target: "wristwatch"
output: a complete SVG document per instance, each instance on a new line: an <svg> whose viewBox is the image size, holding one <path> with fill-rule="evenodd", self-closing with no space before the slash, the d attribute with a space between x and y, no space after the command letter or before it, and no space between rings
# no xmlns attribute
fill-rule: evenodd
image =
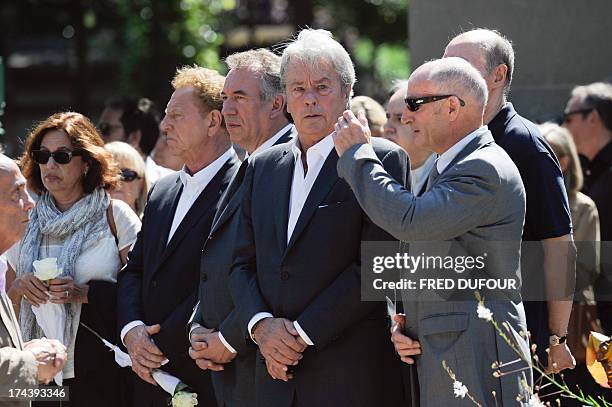
<svg viewBox="0 0 612 407"><path fill-rule="evenodd" d="M555 334L554 334L549 337L549 345L551 346L555 346L566 343L567 338L567 334L563 336L559 336Z"/></svg>

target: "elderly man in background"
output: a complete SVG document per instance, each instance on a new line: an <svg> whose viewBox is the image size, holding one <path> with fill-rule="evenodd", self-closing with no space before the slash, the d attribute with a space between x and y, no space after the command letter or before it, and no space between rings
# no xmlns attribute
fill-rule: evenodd
<svg viewBox="0 0 612 407"><path fill-rule="evenodd" d="M447 58L426 63L413 72L408 82L405 109L402 120L411 127L419 147L433 151L439 155L428 181L427 190L422 196L416 196L394 180L386 171L372 149L368 128L363 116L356 117L348 111L337 121L335 145L339 155L338 172L350 185L364 211L378 225L402 241L454 241L454 250L463 254L474 255L484 249L498 247L495 242L504 241L503 248L492 253L493 261L485 263L485 269L474 274L483 278L508 278L518 282L517 287L500 290L487 305L500 323L504 320L522 355L517 355L503 340L488 321L478 318L472 292L467 292L464 301L430 299L420 292L415 296L403 290L405 317L397 317L392 337L397 351L404 362L412 364L416 355L420 398L413 398L413 405L436 406L456 404L449 376L442 366L445 361L452 371L459 372L462 381L475 399L483 405L514 405L519 395L526 404L526 388L521 385L522 380L529 385L531 376L528 372L494 376L491 366L494 362L516 360L518 356L529 359L528 341L518 333L526 331L524 310L521 301L519 272L520 242L525 210L525 194L518 170L506 153L494 143L493 138L483 122L483 114L487 100L486 84L481 76L469 63L459 58ZM529 365L519 360L514 367L525 372Z"/></svg>
<svg viewBox="0 0 612 407"><path fill-rule="evenodd" d="M383 137L397 144L406 151L410 159L410 182L411 192L416 195L422 194L425 190L427 178L432 169L436 159L436 154L428 150L418 147L415 141L415 134L411 131L410 127L401 120L405 104L404 100L406 92L407 80L397 82L393 88L392 93L386 105L386 120Z"/></svg>
<svg viewBox="0 0 612 407"><path fill-rule="evenodd" d="M122 340L127 348L132 361L132 368L142 380L136 380L134 392L134 406L166 406L168 395L156 384L151 375L152 369L161 368L176 377L197 392L199 404L206 406L215 403L210 375L201 371L187 353L190 344L183 332L198 298L199 262L202 248L210 230L218 201L240 163L231 145L221 114L224 77L215 71L198 67L186 67L177 71L172 83L174 91L166 109L166 114L160 125L167 138L169 147L184 159L185 165L182 170L158 180L152 190L144 213L142 229L129 256L129 261L118 277L118 320Z"/></svg>
<svg viewBox="0 0 612 407"><path fill-rule="evenodd" d="M348 106L355 78L354 67L346 50L326 31L305 29L282 53L281 76L287 99L287 110L292 116L298 133L294 141L273 147L253 157L245 175L245 190L231 276L231 289L242 326L258 346L255 374L256 405L261 407L346 406L401 405L403 398L399 365L387 336L388 320L384 304L360 301L360 241L393 239L373 224L361 209L347 184L339 179L336 171L337 155L334 150L332 135L336 119ZM374 143L376 151L390 172L401 184L405 183L408 160L402 149L379 137Z"/></svg>
<svg viewBox="0 0 612 407"><path fill-rule="evenodd" d="M538 287L524 302L532 341L537 345L537 353L541 361L548 360L547 370L556 373L568 368L574 369L575 361L566 343L569 319L571 313L573 292L565 299L555 294L549 294L561 279L573 278L565 273L575 273L575 248L573 242L570 209L561 170L556 156L535 125L518 114L511 103L507 102L507 95L513 78L514 52L510 41L497 32L484 29L477 29L460 34L449 42L445 50L444 57L460 57L471 63L485 79L489 93L489 97L484 114L484 122L488 126L496 143L506 151L519 170L526 191L526 213L522 240L526 242L537 241L542 243L540 248L528 243L524 247L521 266L524 293ZM532 301L536 295L539 301Z"/></svg>
<svg viewBox="0 0 612 407"><path fill-rule="evenodd" d="M600 221L600 230L602 243L601 250L601 273L599 278L595 283L595 298L597 302L598 312L604 331L608 334L612 333L612 245L608 242L612 241L612 84L600 82L582 86L575 87L567 104L564 115L564 127L570 131L575 142L580 157L584 175L584 181L583 192L593 199L597 207Z"/></svg>
<svg viewBox="0 0 612 407"><path fill-rule="evenodd" d="M243 181L248 163L255 155L275 145L290 141L293 129L284 114L285 102L280 79L280 57L265 49L257 49L230 55L226 61L229 69L222 92L223 104L222 112L232 142L246 150L248 157L241 165L220 200L211 231L202 251L200 270L199 302L194 313L190 330L191 355L201 369L210 369L218 405L235 407L255 405L254 373L256 360L254 343L243 334L229 289L229 276L233 260L233 245L237 238L240 207L244 191Z"/></svg>
<svg viewBox="0 0 612 407"><path fill-rule="evenodd" d="M63 367L67 358L65 346L56 340L42 340L36 339L24 344L22 340L18 322L9 299L5 293L4 276L7 267L5 259L0 255L0 406L30 406L29 400L23 399L19 400L15 391L19 389L34 388L40 383L49 383ZM12 246L21 239L29 219L28 212L33 208L34 203L26 190L26 183L24 178L15 162L8 157L0 153L0 254L4 253Z"/></svg>

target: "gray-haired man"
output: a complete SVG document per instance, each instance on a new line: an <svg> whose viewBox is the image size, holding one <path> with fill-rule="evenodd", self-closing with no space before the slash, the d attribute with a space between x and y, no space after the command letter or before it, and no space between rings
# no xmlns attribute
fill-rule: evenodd
<svg viewBox="0 0 612 407"><path fill-rule="evenodd" d="M232 142L246 150L248 156L232 179L218 206L209 237L205 243L202 253L200 271L199 303L194 313L190 330L191 356L200 368L210 370L216 397L220 406L255 406L254 378L256 345L243 333L237 318L229 288L228 280L233 258L232 249L238 233L239 209L244 190L243 181L247 165L253 156L270 147L290 140L293 128L284 115L285 99L281 89L280 72L280 57L268 50L258 49L230 55L226 60L229 70L222 93L223 105L222 113Z"/></svg>
<svg viewBox="0 0 612 407"><path fill-rule="evenodd" d="M293 142L273 147L253 157L245 175L245 190L231 279L232 296L236 303L241 325L259 347L255 373L256 403L260 407L321 406L401 406L402 396L398 361L388 340L388 323L384 304L360 301L360 249L362 240L392 240L390 236L371 223L359 206L348 185L339 179L336 170L337 156L333 147L332 133L336 119L348 106L355 78L354 68L347 51L324 30L303 30L282 54L281 75L287 99L287 109L294 119L297 135ZM404 185L406 177L408 160L403 150L384 139L374 141L375 149L390 172Z"/></svg>
<svg viewBox="0 0 612 407"><path fill-rule="evenodd" d="M6 270L6 261L0 256L0 278L3 284L0 289L0 406L26 406L30 405L29 401L23 399L19 400L17 389L35 388L39 383L47 383L52 380L56 373L62 369L66 361L66 347L56 340L42 340L36 339L24 344L22 340L18 321L14 313L9 297L5 294L4 279L4 274ZM33 208L34 203L26 190L26 183L24 178L15 162L5 155L0 154L0 254L4 253L22 237L29 218L28 212Z"/></svg>

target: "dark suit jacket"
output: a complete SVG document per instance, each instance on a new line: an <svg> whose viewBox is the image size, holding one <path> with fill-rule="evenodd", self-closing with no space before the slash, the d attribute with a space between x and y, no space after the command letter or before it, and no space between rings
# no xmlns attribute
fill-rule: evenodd
<svg viewBox="0 0 612 407"><path fill-rule="evenodd" d="M210 372L219 406L252 406L255 402L254 386L255 352L256 347L249 337L244 335L237 319L228 284L229 274L233 261L233 246L238 234L239 213L238 209L242 200L244 189L243 180L245 175L237 172L220 200L211 231L202 251L200 270L199 302L192 320L206 327L219 330L223 336L238 353L233 362L225 365L225 370L218 372ZM290 140L291 131L287 131L275 144L281 144Z"/></svg>
<svg viewBox="0 0 612 407"><path fill-rule="evenodd" d="M389 325L384 304L360 301L360 249L362 240L393 240L390 236L372 223L363 212L347 183L339 178L336 171L337 153L333 149L324 164L305 203L290 240L287 245L288 208L294 167L294 156L289 143L268 149L252 160L245 176L245 189L235 253L235 259L230 279L233 300L237 305L240 322L245 334L249 320L257 313L267 311L275 316L297 321L316 346L307 347L303 358L295 368L294 378L287 383L272 379L259 352L255 371L257 406L386 406L401 405L403 397L399 365L389 338ZM373 143L381 160L396 179L405 185L408 161L404 151L388 141L374 138Z"/></svg>
<svg viewBox="0 0 612 407"><path fill-rule="evenodd" d="M170 242L166 245L167 239L182 189L178 172L158 180L151 192L144 214L142 227L134 247L130 253L128 263L118 278L118 329L135 320L142 320L146 325L161 324L161 331L153 336L153 340L170 362L162 368L197 391L200 405L209 405L214 402L209 374L199 369L187 353L190 345L183 331L197 299L197 285L199 273L199 261L201 249L210 229L218 201L240 163L235 155L225 163L196 200L177 229ZM148 399L157 403L168 396L160 389L138 379L133 396L144 406Z"/></svg>

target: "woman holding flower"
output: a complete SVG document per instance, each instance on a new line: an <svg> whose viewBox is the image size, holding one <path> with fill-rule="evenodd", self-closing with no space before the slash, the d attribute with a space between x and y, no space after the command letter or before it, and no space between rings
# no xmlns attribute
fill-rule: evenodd
<svg viewBox="0 0 612 407"><path fill-rule="evenodd" d="M85 324L112 342L115 338L115 286L117 275L140 228L140 219L124 202L111 200L109 192L119 182L119 171L109 152L104 149L102 139L89 119L78 113L69 112L55 114L39 124L27 139L22 165L29 189L40 195L23 239L6 254L10 267L6 280L10 285L8 293L13 303L18 304L21 329L26 340L46 336L41 326L56 325L63 333L63 339L68 348L68 360L63 371L64 384L70 387L70 405L117 405L119 396L117 367L114 362L112 353L107 351L102 342L81 324ZM56 258L59 276L43 282L35 276L34 261ZM51 304L62 304L63 321L40 321L39 308Z"/></svg>

